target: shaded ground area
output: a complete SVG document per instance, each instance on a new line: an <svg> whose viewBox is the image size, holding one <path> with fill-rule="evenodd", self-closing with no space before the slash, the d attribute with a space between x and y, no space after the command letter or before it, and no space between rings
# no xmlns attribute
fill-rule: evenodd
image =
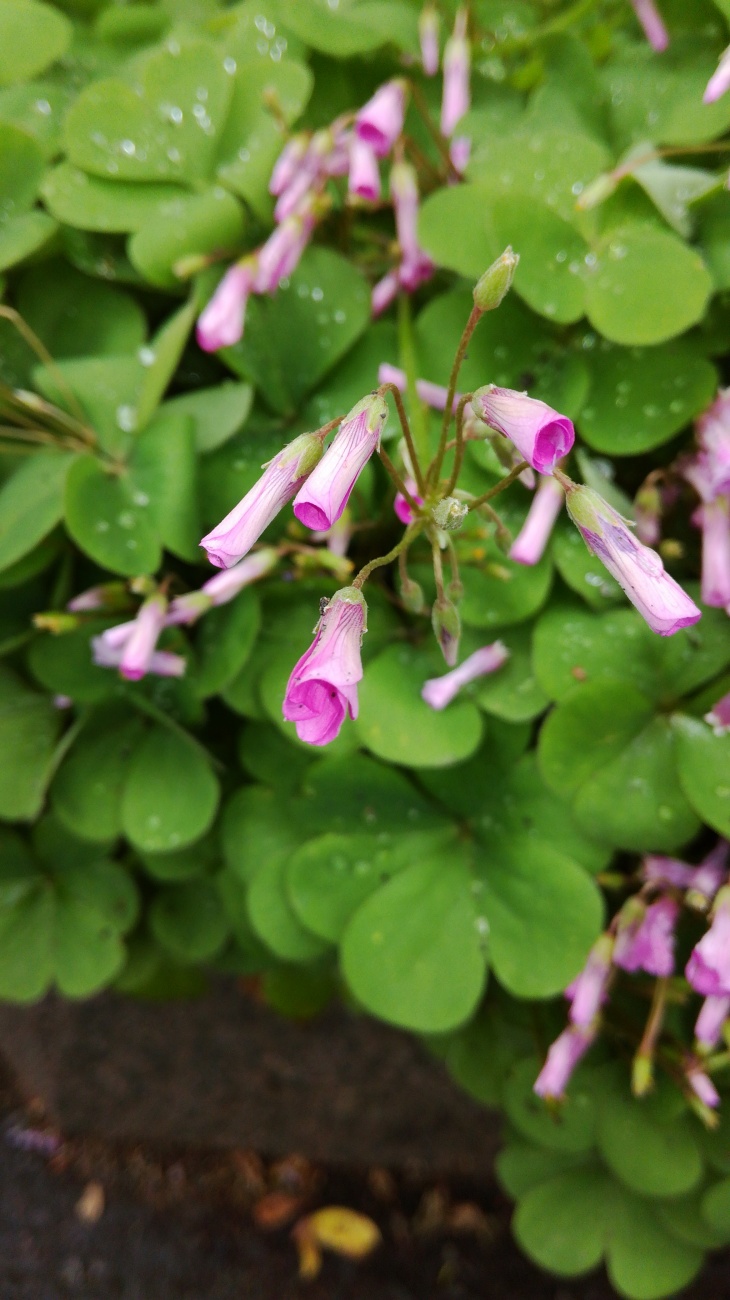
<svg viewBox="0 0 730 1300"><path fill-rule="evenodd" d="M266 1164L251 1152L186 1153L78 1140L60 1143L53 1153L22 1149L29 1144L55 1144L40 1115L23 1109L7 1077L0 1091L2 1107L0 1166L0 1294L1 1300L280 1300L552 1300L609 1300L613 1293L602 1275L571 1284L543 1276L519 1255L509 1236L509 1205L493 1187L464 1183L423 1182L379 1169L347 1173L313 1166L294 1156ZM383 1233L383 1243L369 1259L356 1263L328 1254L316 1280L299 1281L296 1250L290 1236L292 1222L316 1206L335 1203L351 1206L374 1218ZM700 1280L683 1294L690 1300L730 1299L730 1257L715 1256Z"/></svg>

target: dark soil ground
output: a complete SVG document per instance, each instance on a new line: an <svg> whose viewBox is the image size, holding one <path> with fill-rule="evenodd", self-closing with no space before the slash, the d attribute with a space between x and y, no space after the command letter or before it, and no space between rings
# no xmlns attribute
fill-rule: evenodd
<svg viewBox="0 0 730 1300"><path fill-rule="evenodd" d="M423 1182L379 1169L344 1172L313 1166L295 1156L267 1163L251 1152L214 1153L162 1151L76 1139L67 1141L47 1128L38 1109L24 1107L6 1074L0 1080L0 1300L297 1300L609 1300L614 1294L602 1274L570 1284L543 1275L519 1254L509 1235L510 1206L493 1186ZM360 1263L327 1253L318 1277L301 1281L291 1226L317 1206L343 1204L373 1218L384 1239L372 1255ZM700 1279L684 1293L686 1300L730 1300L730 1255L714 1256Z"/></svg>

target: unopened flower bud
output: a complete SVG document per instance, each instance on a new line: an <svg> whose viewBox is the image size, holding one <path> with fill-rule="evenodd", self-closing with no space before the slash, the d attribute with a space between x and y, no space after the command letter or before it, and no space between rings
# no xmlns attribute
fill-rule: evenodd
<svg viewBox="0 0 730 1300"><path fill-rule="evenodd" d="M71 632L80 625L80 619L72 613L50 611L36 614L32 618L33 625L36 629L50 632L55 635Z"/></svg>
<svg viewBox="0 0 730 1300"><path fill-rule="evenodd" d="M424 607L424 595L421 586L414 580L409 577L405 577L401 582L400 587L400 592L401 598L405 607L410 613L417 614L421 613Z"/></svg>
<svg viewBox="0 0 730 1300"><path fill-rule="evenodd" d="M473 290L474 305L482 312L493 310L499 306L510 289L519 260L519 255L513 252L509 245L500 256L482 275Z"/></svg>
<svg viewBox="0 0 730 1300"><path fill-rule="evenodd" d="M463 502L452 496L443 499L435 505L432 511L432 516L437 526L446 532L457 531L462 525L468 513L468 506Z"/></svg>
<svg viewBox="0 0 730 1300"><path fill-rule="evenodd" d="M461 622L457 608L446 596L437 598L432 608L432 626L446 663L450 667L454 667L458 656L458 650L461 631Z"/></svg>

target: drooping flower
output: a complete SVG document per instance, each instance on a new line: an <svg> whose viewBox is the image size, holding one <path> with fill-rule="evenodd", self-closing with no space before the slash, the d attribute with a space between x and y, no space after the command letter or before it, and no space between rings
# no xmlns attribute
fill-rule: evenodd
<svg viewBox="0 0 730 1300"><path fill-rule="evenodd" d="M730 46L723 51L719 61L718 66L708 83L703 96L703 103L708 104L713 103L723 95L730 87Z"/></svg>
<svg viewBox="0 0 730 1300"><path fill-rule="evenodd" d="M369 202L377 202L380 196L380 175L377 157L371 145L354 135L350 148L350 165L348 181L348 191L351 196Z"/></svg>
<svg viewBox="0 0 730 1300"><path fill-rule="evenodd" d="M701 618L701 611L679 585L666 571L659 555L638 541L621 515L593 490L560 477L566 489L566 503L569 514L581 533L589 550L597 556L623 589L627 596L654 632L667 636L695 623Z"/></svg>
<svg viewBox="0 0 730 1300"><path fill-rule="evenodd" d="M686 977L693 988L704 996L723 997L730 996L730 887L725 886L718 894L716 898L710 927L693 949L686 967Z"/></svg>
<svg viewBox="0 0 730 1300"><path fill-rule="evenodd" d="M649 43L658 53L663 51L669 46L669 36L660 13L653 0L630 0L637 18Z"/></svg>
<svg viewBox="0 0 730 1300"><path fill-rule="evenodd" d="M224 570L205 582L200 590L187 593L172 599L165 621L167 626L194 623L211 608L227 603L232 600L247 586L260 579L273 569L278 561L278 552L272 547L263 547L232 567Z"/></svg>
<svg viewBox="0 0 730 1300"><path fill-rule="evenodd" d="M540 400L531 398L526 393L499 387L491 384L477 390L472 397L472 406L478 417L511 440L531 467L542 474L552 474L557 464L572 448L575 436L572 422Z"/></svg>
<svg viewBox="0 0 730 1300"><path fill-rule="evenodd" d="M318 433L308 433L301 435L286 446L264 468L264 473L245 496L221 522L202 539L200 545L206 550L210 562L220 568L230 568L244 557L285 504L296 494L313 470L322 455L323 439Z"/></svg>
<svg viewBox="0 0 730 1300"><path fill-rule="evenodd" d="M257 294L273 293L283 279L294 271L310 239L320 209L312 198L296 213L286 218L277 226L258 252L253 288Z"/></svg>
<svg viewBox="0 0 730 1300"><path fill-rule="evenodd" d="M549 1049L545 1063L533 1087L536 1094L547 1099L558 1099L563 1096L574 1070L594 1040L595 1032L570 1026L559 1035Z"/></svg>
<svg viewBox="0 0 730 1300"><path fill-rule="evenodd" d="M394 501L394 510L400 522L407 526L413 521L414 514L411 506L403 493L397 491ZM418 492L418 486L413 478L409 476L405 480L405 486L412 499L419 505L423 505L423 499Z"/></svg>
<svg viewBox="0 0 730 1300"><path fill-rule="evenodd" d="M712 1050L719 1040L722 1033L723 1026L730 1013L730 996L710 995L705 998L697 1019L694 1032L698 1044L703 1050L708 1051Z"/></svg>
<svg viewBox="0 0 730 1300"><path fill-rule="evenodd" d="M541 559L555 523L564 503L564 490L553 476L542 476L523 526L515 539L509 552L509 558L523 565L535 565Z"/></svg>
<svg viewBox="0 0 730 1300"><path fill-rule="evenodd" d="M387 405L380 395L373 393L357 403L342 422L334 439L318 464L296 496L293 507L295 516L307 527L315 531L320 531L330 528L343 512L360 472L378 445L387 414Z"/></svg>
<svg viewBox="0 0 730 1300"><path fill-rule="evenodd" d="M179 655L156 649L158 638L166 623L167 601L162 594L153 594L142 604L135 619L108 629L92 640L92 650L94 661L99 666L117 668L122 676L131 681L139 680L148 673L164 676L183 676L186 666L185 659Z"/></svg>
<svg viewBox="0 0 730 1300"><path fill-rule="evenodd" d="M405 112L405 83L399 79L394 79L381 86L367 103L358 111L355 121L355 130L358 137L372 148L378 157L386 157L402 132Z"/></svg>
<svg viewBox="0 0 730 1300"><path fill-rule="evenodd" d="M439 66L439 23L438 12L434 4L429 2L425 4L419 16L419 34L423 72L428 76L432 76L437 73Z"/></svg>
<svg viewBox="0 0 730 1300"><path fill-rule="evenodd" d="M459 666L438 678L431 679L425 682L421 692L422 698L435 710L442 710L453 700L463 686L479 677L493 672L500 668L509 658L509 652L502 642L497 641L475 651Z"/></svg>
<svg viewBox="0 0 730 1300"><path fill-rule="evenodd" d="M453 32L445 47L443 61L443 89L440 126L441 134L450 139L458 122L468 111L471 103L470 88L470 45L466 34L467 26L467 10L461 7L457 12Z"/></svg>
<svg viewBox="0 0 730 1300"><path fill-rule="evenodd" d="M685 1078L695 1095L703 1105L712 1109L719 1106L721 1098L711 1079L698 1062L689 1065L685 1071Z"/></svg>
<svg viewBox="0 0 730 1300"><path fill-rule="evenodd" d="M611 935L602 934L592 947L584 968L564 992L570 1001L569 1017L571 1024L585 1030L591 1027L608 994L608 985L611 974L614 940Z"/></svg>
<svg viewBox="0 0 730 1300"><path fill-rule="evenodd" d="M711 711L705 715L704 720L712 726L716 735L724 735L730 728L730 693L727 693L718 700L712 707Z"/></svg>
<svg viewBox="0 0 730 1300"><path fill-rule="evenodd" d="M247 302L256 276L256 258L247 257L231 266L220 282L215 292L198 319L196 330L198 344L204 351L211 352L238 342L243 334Z"/></svg>
<svg viewBox="0 0 730 1300"><path fill-rule="evenodd" d="M314 642L296 664L289 678L283 703L283 715L286 720L295 722L298 738L314 745L325 745L335 739L347 714L353 719L357 717L358 709L357 684L363 676L360 648L363 634L367 629L367 607L360 591L354 587L346 587L337 592L325 607L317 627Z"/></svg>
<svg viewBox="0 0 730 1300"><path fill-rule="evenodd" d="M676 900L664 896L641 910L644 915L633 917L633 923L618 928L613 955L614 964L629 972L641 970L659 977L668 977L674 971L674 931L680 908Z"/></svg>

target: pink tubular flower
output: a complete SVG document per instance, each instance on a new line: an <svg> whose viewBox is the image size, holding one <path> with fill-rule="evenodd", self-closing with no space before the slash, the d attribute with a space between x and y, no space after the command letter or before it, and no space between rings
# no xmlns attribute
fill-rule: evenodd
<svg viewBox="0 0 730 1300"><path fill-rule="evenodd" d="M269 184L269 194L278 197L289 187L297 174L309 147L309 137L305 131L293 136L286 144L273 168Z"/></svg>
<svg viewBox="0 0 730 1300"><path fill-rule="evenodd" d="M704 1106L713 1109L719 1107L721 1099L719 1094L708 1074L697 1065L687 1069L685 1077L687 1082L695 1095Z"/></svg>
<svg viewBox="0 0 730 1300"><path fill-rule="evenodd" d="M669 36L661 16L653 0L630 0L637 18L643 29L645 36L655 51L662 52L669 46Z"/></svg>
<svg viewBox="0 0 730 1300"><path fill-rule="evenodd" d="M387 273L373 288L371 298L371 311L374 318L380 315L396 299L400 286L397 270L393 270Z"/></svg>
<svg viewBox="0 0 730 1300"><path fill-rule="evenodd" d="M464 136L457 136L452 139L449 150L450 159L457 172L463 173L468 165L471 152L471 141L470 137Z"/></svg>
<svg viewBox="0 0 730 1300"><path fill-rule="evenodd" d="M542 474L552 474L556 465L572 448L575 436L572 422L540 400L531 398L525 393L490 385L476 390L472 399L472 406L478 417L511 440L531 467Z"/></svg>
<svg viewBox="0 0 730 1300"><path fill-rule="evenodd" d="M230 568L244 557L285 504L295 495L312 471L322 455L322 437L314 432L301 435L286 446L264 467L264 474L226 517L202 539L200 544L206 551L210 562L220 568Z"/></svg>
<svg viewBox="0 0 730 1300"><path fill-rule="evenodd" d="M394 501L394 510L399 520L406 526L410 524L414 517L413 511L406 497L401 492L397 492ZM405 478L405 486L413 499L419 505L423 505L423 499L418 493L418 487L415 481L412 477Z"/></svg>
<svg viewBox="0 0 730 1300"><path fill-rule="evenodd" d="M296 267L308 243L316 221L316 206L311 202L297 213L288 217L278 225L260 249L257 258L253 288L256 293L273 293L282 279L290 275Z"/></svg>
<svg viewBox="0 0 730 1300"><path fill-rule="evenodd" d="M288 682L283 703L283 717L294 722L299 739L315 745L325 745L335 739L347 714L353 719L357 718L358 708L357 685L363 674L360 649L363 634L366 630L367 606L359 590L354 587L346 587L337 592L325 607L317 627L314 642L294 667Z"/></svg>
<svg viewBox="0 0 730 1300"><path fill-rule="evenodd" d="M278 561L278 553L274 548L264 547L250 555L234 566L219 573L204 583L201 589L175 598L171 603L165 621L167 626L193 623L211 608L227 603L232 600L247 586L269 573Z"/></svg>
<svg viewBox="0 0 730 1300"><path fill-rule="evenodd" d="M687 905L702 911L707 911L721 886L725 883L728 873L728 858L730 851L730 844L725 840L719 839L713 848L696 868L692 868L686 900Z"/></svg>
<svg viewBox="0 0 730 1300"><path fill-rule="evenodd" d="M232 265L221 280L214 294L198 319L196 330L198 344L204 351L211 352L238 342L243 334L247 302L254 283L256 260L249 257Z"/></svg>
<svg viewBox="0 0 730 1300"><path fill-rule="evenodd" d="M99 666L117 668L122 676L131 681L139 680L149 672L163 676L183 676L186 667L185 660L178 655L156 650L157 641L165 624L167 605L166 598L158 593L147 599L140 608L135 619L108 629L99 636L92 639L92 649L94 661Z"/></svg>
<svg viewBox="0 0 730 1300"><path fill-rule="evenodd" d="M358 112L355 121L355 130L359 139L370 146L378 157L383 158L389 153L402 131L405 112L405 86L403 81L396 79L383 84L375 94Z"/></svg>
<svg viewBox="0 0 730 1300"><path fill-rule="evenodd" d="M695 990L705 996L722 997L730 996L730 888L726 886L718 893L715 903L711 925L703 937L693 949L685 970L687 980Z"/></svg>
<svg viewBox="0 0 730 1300"><path fill-rule="evenodd" d="M705 715L704 719L713 729L716 735L724 735L730 728L730 693L727 693L716 702L709 713Z"/></svg>
<svg viewBox="0 0 730 1300"><path fill-rule="evenodd" d="M509 558L523 565L535 565L541 559L555 523L564 503L564 492L560 484L551 476L543 476L538 487L524 523L509 552Z"/></svg>
<svg viewBox="0 0 730 1300"><path fill-rule="evenodd" d="M417 221L419 202L419 195L416 171L409 163L397 162L392 167L390 173L390 194L394 209L397 236L400 249L402 262L409 264L417 263L422 254L417 237Z"/></svg>
<svg viewBox="0 0 730 1300"><path fill-rule="evenodd" d="M536 1094L544 1098L557 1099L563 1096L573 1071L594 1040L595 1034L569 1025L553 1043L549 1049L545 1063L533 1087Z"/></svg>
<svg viewBox="0 0 730 1300"><path fill-rule="evenodd" d="M377 447L387 414L387 405L382 397L375 393L361 400L343 420L332 442L319 463L298 492L293 507L295 516L307 527L316 532L331 528L346 506L358 476Z"/></svg>
<svg viewBox="0 0 730 1300"><path fill-rule="evenodd" d="M612 963L614 940L609 934L602 934L592 947L585 966L565 992L571 1003L569 1017L571 1024L582 1029L590 1029L607 995Z"/></svg>
<svg viewBox="0 0 730 1300"><path fill-rule="evenodd" d="M721 54L717 69L708 82L703 97L703 103L708 104L713 103L723 95L730 87L730 46Z"/></svg>
<svg viewBox="0 0 730 1300"><path fill-rule="evenodd" d="M443 90L440 127L442 135L450 138L458 121L468 112L471 100L470 93L470 45L466 35L467 21L466 8L461 8L457 13L452 35L446 43L443 61Z"/></svg>
<svg viewBox="0 0 730 1300"><path fill-rule="evenodd" d="M641 970L659 977L669 977L674 971L674 931L679 912L679 905L673 898L663 897L648 906L636 924L618 928L613 956L614 964L629 972Z"/></svg>
<svg viewBox="0 0 730 1300"><path fill-rule="evenodd" d="M418 24L423 72L428 76L432 76L437 73L439 66L439 22L438 13L433 3L427 3L421 11Z"/></svg>
<svg viewBox="0 0 730 1300"><path fill-rule="evenodd" d="M696 1022L694 1031L696 1040L700 1047L706 1051L712 1050L720 1039L723 1026L730 1013L730 996L709 995L704 1001Z"/></svg>
<svg viewBox="0 0 730 1300"><path fill-rule="evenodd" d="M679 888L687 888L691 882L694 869L685 862L660 855L648 855L643 858L641 874L644 881L663 886L671 886Z"/></svg>
<svg viewBox="0 0 730 1300"><path fill-rule="evenodd" d="M730 609L730 495L719 495L713 500L702 505L696 513L702 532L701 597L704 605Z"/></svg>
<svg viewBox="0 0 730 1300"><path fill-rule="evenodd" d="M378 159L371 145L356 136L352 139L350 150L350 165L348 181L348 191L351 196L366 201L375 202L379 199L381 186Z"/></svg>
<svg viewBox="0 0 730 1300"><path fill-rule="evenodd" d="M581 533L589 550L597 556L623 589L627 596L654 632L667 636L696 623L701 617L701 611L664 568L663 562L658 554L638 541L621 515L591 489L562 478L566 491L566 503L569 514Z"/></svg>
<svg viewBox="0 0 730 1300"><path fill-rule="evenodd" d="M509 652L502 642L497 641L474 652L458 667L440 677L426 681L421 692L422 697L431 708L438 711L444 709L458 693L463 686L479 677L493 672L500 668L509 658Z"/></svg>

